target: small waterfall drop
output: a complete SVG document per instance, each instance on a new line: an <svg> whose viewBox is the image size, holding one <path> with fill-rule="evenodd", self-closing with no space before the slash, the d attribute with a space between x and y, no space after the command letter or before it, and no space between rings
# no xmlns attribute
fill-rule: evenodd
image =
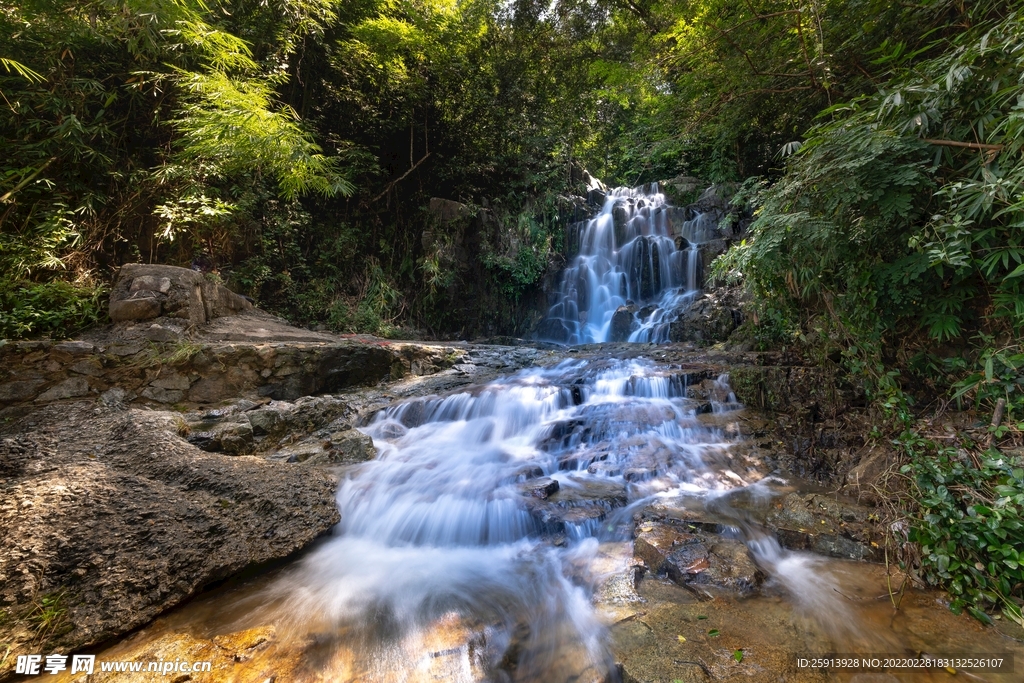
<svg viewBox="0 0 1024 683"><path fill-rule="evenodd" d="M216 680L358 681L362 683L606 683L627 680L675 680L688 667L712 672L717 680L788 680L794 653L897 653L950 652L950 646L993 652L961 642L992 642L964 629L934 628L935 596L911 595L894 614L877 566L838 561L783 547L767 521L797 489L784 475L766 475L766 464L741 433L746 419L725 377L641 359L585 358L529 370L446 394L411 398L377 412L360 430L372 437L380 457L346 470L337 494L342 519L332 534L293 565L264 582L184 607L177 622L206 639L223 634L258 644L235 656L236 673ZM816 522L819 505L790 508ZM133 649L164 641L165 625L144 642Z"/></svg>
<svg viewBox="0 0 1024 683"><path fill-rule="evenodd" d="M606 679L615 670L606 627L595 613L591 599L594 583L587 567L597 554L600 540L630 538L634 508L662 492L681 488L695 492L732 488L737 479L708 464L727 448L730 440L696 418L710 406L687 397L686 378L643 360L568 361L554 368L527 370L469 391L408 401L381 411L365 429L380 450L380 457L359 467L339 486L338 498L342 520L333 536L277 584L272 598L295 623L294 629L379 634L364 646L365 659L381 671L368 674L367 681L409 680L402 671L422 656L418 643L441 623L483 624L485 640L466 650L465 672L444 674L449 681L506 680L535 683Z"/></svg>
<svg viewBox="0 0 1024 683"><path fill-rule="evenodd" d="M579 251L562 275L541 335L555 342L578 344L610 341L667 342L674 313L694 298L701 285L701 246L716 226L712 215L697 213L685 221L688 211L670 206L656 184L634 188L616 188L609 192L598 215L588 221L571 225L569 229L578 235Z"/></svg>

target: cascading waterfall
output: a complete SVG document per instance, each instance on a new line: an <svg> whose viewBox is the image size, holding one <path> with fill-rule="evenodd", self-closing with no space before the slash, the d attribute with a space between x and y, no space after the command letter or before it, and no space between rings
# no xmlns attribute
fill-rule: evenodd
<svg viewBox="0 0 1024 683"><path fill-rule="evenodd" d="M703 598L715 592L717 618L752 616L779 627L761 641L749 631L751 660L781 646L799 652L903 652L912 640L894 630L888 610L880 618L890 626L875 629L862 619L880 604L870 584L853 582L832 560L783 549L759 513L775 508L792 483L763 471L761 458L745 448L727 375L695 374L646 360L588 359L523 372L446 396L414 398L381 411L362 430L373 438L380 457L349 469L337 493L342 518L333 535L266 585L230 604L225 633L272 623L277 643L264 650L252 649L254 680L273 680L277 665L292 666L289 680L316 682L603 683L619 680L615 660L632 652L656 659L673 680L680 662L671 649L683 630L725 626L729 621L700 624ZM730 648L708 639L698 656L725 677L738 662ZM747 556L769 577L762 596L722 595L753 579L742 567ZM667 550L672 569L647 560L654 545ZM637 558L656 576L638 581ZM648 649L668 633L668 651Z"/></svg>
<svg viewBox="0 0 1024 683"><path fill-rule="evenodd" d="M610 341L667 342L672 315L694 298L700 287L700 245L708 239L715 226L714 216L698 213L685 221L687 211L669 206L655 184L634 189L618 187L608 193L599 214L591 220L569 227L578 231L579 251L562 275L554 304L548 312L543 335L556 342L575 344ZM617 310L623 318L613 323Z"/></svg>
<svg viewBox="0 0 1024 683"><path fill-rule="evenodd" d="M486 641L467 651L461 671L445 673L448 680L477 680L507 666L505 681L569 681L586 670L602 681L613 663L604 628L594 614L589 595L593 587L585 567L598 551L598 539L630 538L631 505L668 490L707 491L734 487L741 477L706 461L729 445L722 433L697 421L708 405L686 398L686 380L647 361L570 361L553 368L528 370L468 392L409 401L380 412L366 428L380 451L379 459L364 464L341 485L338 496L342 519L334 536L276 585L277 601L299 629L318 622L340 630L379 633L369 656L379 673L367 680L396 680L407 675L395 671L422 656L415 647L432 624L449 619L485 625Z"/></svg>

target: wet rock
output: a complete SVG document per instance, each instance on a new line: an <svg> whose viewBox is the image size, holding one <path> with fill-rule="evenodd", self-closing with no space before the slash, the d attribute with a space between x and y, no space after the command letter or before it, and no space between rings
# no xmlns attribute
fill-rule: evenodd
<svg viewBox="0 0 1024 683"><path fill-rule="evenodd" d="M240 683L264 683L269 680L275 680L275 675L267 676L267 672L261 670L251 671L253 661L265 656L278 644L275 629L271 626L263 626L252 629L206 638L184 632L170 632L154 637L143 631L140 637L133 640L119 655L129 661L168 663L168 674L150 673L151 677L165 676L172 681L198 683L212 683L223 680L231 680ZM78 674L70 678L70 683L127 683L139 675L100 671L97 665L93 674ZM278 675L277 680L284 680L285 673L297 675L296 669L301 659L298 652L276 655L271 669ZM185 673L174 671L173 667L183 662L210 662L210 670Z"/></svg>
<svg viewBox="0 0 1024 683"><path fill-rule="evenodd" d="M741 323L743 319L738 302L731 293L710 292L695 299L686 309L682 311L671 325L669 335L672 342L693 342L705 345L725 341L729 336Z"/></svg>
<svg viewBox="0 0 1024 683"><path fill-rule="evenodd" d="M695 204L702 211L710 211L715 209L722 210L727 208L730 200L736 192L737 187L735 183L723 183L713 185L707 188L700 196Z"/></svg>
<svg viewBox="0 0 1024 683"><path fill-rule="evenodd" d="M377 453L371 437L355 429L349 429L343 431L332 433L329 438L322 444L319 452L304 451L310 455L301 461L311 465L344 465L361 463L375 458Z"/></svg>
<svg viewBox="0 0 1024 683"><path fill-rule="evenodd" d="M700 539L692 533L686 533L671 525L652 523L644 523L638 527L634 541L634 554L636 558L644 562L650 572L657 573L662 573L668 570L668 557L677 547L689 544L698 543Z"/></svg>
<svg viewBox="0 0 1024 683"><path fill-rule="evenodd" d="M253 429L245 415L237 417L231 421L218 422L206 421L189 424L190 432L187 437L189 442L205 451L214 452L223 452L230 455L238 455L252 452L253 446Z"/></svg>
<svg viewBox="0 0 1024 683"><path fill-rule="evenodd" d="M71 377L61 382L42 393L35 400L38 402L46 402L84 396L90 392L90 386L87 380L83 377Z"/></svg>
<svg viewBox="0 0 1024 683"><path fill-rule="evenodd" d="M763 582L764 576L751 558L745 544L739 541L708 534L695 528L686 532L672 525L643 521L638 528L634 544L634 553L653 573L666 575L675 583L686 586L707 586L743 593L753 591Z"/></svg>
<svg viewBox="0 0 1024 683"><path fill-rule="evenodd" d="M609 341L616 342L622 342L627 341L632 331L634 320L635 306L620 306L613 314L611 322L611 326L609 334Z"/></svg>
<svg viewBox="0 0 1024 683"><path fill-rule="evenodd" d="M519 486L519 491L524 495L542 499L547 498L555 493L559 490L559 485L557 481L546 477L531 479Z"/></svg>
<svg viewBox="0 0 1024 683"><path fill-rule="evenodd" d="M284 428L287 423L282 416L282 410L276 406L252 410L247 416L252 427L255 436L264 436L272 434Z"/></svg>
<svg viewBox="0 0 1024 683"><path fill-rule="evenodd" d="M746 545L741 541L733 539L718 538L709 544L707 560L709 566L704 571L696 571L698 565L674 562L675 566L684 574L694 576L693 583L724 588L742 593L748 593L756 589L764 581L764 576L751 557Z"/></svg>
<svg viewBox="0 0 1024 683"><path fill-rule="evenodd" d="M711 239L700 244L699 248L702 270L704 272L708 272L712 262L728 249L728 243L723 239Z"/></svg>
<svg viewBox="0 0 1024 683"><path fill-rule="evenodd" d="M284 446L269 453L264 456L267 460L286 463L302 463L326 458L325 452L330 448L330 442L326 440L317 438L311 438Z"/></svg>
<svg viewBox="0 0 1024 683"><path fill-rule="evenodd" d="M593 462L588 466L587 470L590 474L601 475L609 477L614 477L622 475L623 471L623 465L617 461L606 461Z"/></svg>
<svg viewBox="0 0 1024 683"><path fill-rule="evenodd" d="M786 548L796 550L809 550L823 555L847 559L878 561L881 556L884 539L873 523L874 515L870 508L822 495L790 493L774 503L768 512L765 521L770 528L774 529L781 545Z"/></svg>

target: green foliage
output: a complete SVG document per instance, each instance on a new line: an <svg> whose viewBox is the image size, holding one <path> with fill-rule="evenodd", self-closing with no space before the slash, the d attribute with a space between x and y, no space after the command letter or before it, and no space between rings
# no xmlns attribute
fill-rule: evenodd
<svg viewBox="0 0 1024 683"><path fill-rule="evenodd" d="M534 209L511 214L496 213L496 225L491 235L491 240L485 240L481 255L481 261L485 267L495 273L494 278L505 299L515 302L542 277L548 266L548 261L556 235L560 235L563 221L557 210L555 197L547 196L540 201Z"/></svg>
<svg viewBox="0 0 1024 683"><path fill-rule="evenodd" d="M287 201L312 192L320 196L351 193L340 158L326 153L274 90L281 78L255 59L249 43L224 28L222 8L194 0L112 0L65 3L37 0L21 3L0 2L0 40L5 47L0 78L0 123L6 150L0 165L0 279L8 290L26 279L36 283L108 274L108 266L144 255L149 260L188 258L193 250L218 251L235 241L248 216L235 214L256 180L265 175L277 181L277 190ZM16 323L23 334L41 333L53 326L26 323L39 310ZM192 239L173 241L184 230ZM33 294L33 306L45 300Z"/></svg>
<svg viewBox="0 0 1024 683"><path fill-rule="evenodd" d="M64 591L58 591L41 596L35 600L25 615L26 620L32 625L36 638L41 640L62 635L70 631L73 627L68 617Z"/></svg>
<svg viewBox="0 0 1024 683"><path fill-rule="evenodd" d="M826 109L789 161L786 172L777 182L748 193L757 215L748 240L716 264L716 272L742 274L756 294L760 317L788 318L795 337L808 332L812 319L818 325L818 339L845 353L851 367L880 387L893 361L907 349L958 340L980 327L989 343L1017 334L1024 322L1024 293L1020 289L1024 216L1019 187L1024 186L1024 168L1019 151L1024 141L1017 123L1018 102L1024 100L1024 87L1018 79L1024 36L1017 13L990 19L978 8L979 21L964 34L937 42L945 48L932 58L915 62L913 68L894 67L892 79L877 93Z"/></svg>
<svg viewBox="0 0 1024 683"><path fill-rule="evenodd" d="M273 111L271 83L263 81L238 81L219 71L205 74L181 74L180 85L188 94L188 101L172 124L181 135L180 150L174 162L183 165L201 165L208 174L219 177L229 177L252 171L277 177L281 196L289 200L314 192L323 196L350 195L355 188L341 176L339 159L324 157L321 149L296 122L297 116L290 108L280 111Z"/></svg>
<svg viewBox="0 0 1024 683"><path fill-rule="evenodd" d="M979 620L991 622L988 612L999 608L1004 615L1022 625L1021 609L1024 600L1024 462L993 449L981 453L938 445L907 431L896 443L910 458L900 471L911 477L919 509L908 539L920 545L923 578L931 584L946 587L952 596L951 609L956 612L966 609Z"/></svg>
<svg viewBox="0 0 1024 683"><path fill-rule="evenodd" d="M965 397L973 398L973 402L976 407L982 405L993 406L1000 397L1006 401L1006 413L1009 418L1021 419L1024 415L1024 351L1018 343L997 349L992 338L980 335L979 345L982 349L977 362L978 371L965 376L954 384L954 398L959 400Z"/></svg>
<svg viewBox="0 0 1024 683"><path fill-rule="evenodd" d="M69 337L86 328L106 319L105 287L99 286L77 286L58 279L43 283L36 283L28 281L0 281L0 338L7 339L42 336L58 339Z"/></svg>

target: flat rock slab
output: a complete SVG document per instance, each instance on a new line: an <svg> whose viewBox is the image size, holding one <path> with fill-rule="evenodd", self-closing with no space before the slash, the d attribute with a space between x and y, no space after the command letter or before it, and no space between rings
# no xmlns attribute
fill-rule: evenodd
<svg viewBox="0 0 1024 683"><path fill-rule="evenodd" d="M827 556L856 560L883 561L884 538L876 523L877 517L870 508L852 502L818 494L805 494L791 493L774 502L767 514L765 521L769 527L775 529L779 542L783 547L794 550L808 550Z"/></svg>
<svg viewBox="0 0 1024 683"><path fill-rule="evenodd" d="M753 591L763 582L764 576L752 559L744 543L738 540L726 538L691 528L685 530L670 524L646 521L637 526L634 544L634 555L637 560L641 560L652 573L665 575L677 584L684 586L706 586L744 594Z"/></svg>
<svg viewBox="0 0 1024 683"><path fill-rule="evenodd" d="M42 407L0 433L0 601L0 641L12 645L10 655L0 667L0 679L10 672L18 654L71 651L114 638L145 623L212 583L252 566L290 556L340 521L335 499L337 481L331 472L266 461L260 458L205 453L178 436L174 414L87 401ZM45 604L52 607L47 618L39 607Z"/></svg>

